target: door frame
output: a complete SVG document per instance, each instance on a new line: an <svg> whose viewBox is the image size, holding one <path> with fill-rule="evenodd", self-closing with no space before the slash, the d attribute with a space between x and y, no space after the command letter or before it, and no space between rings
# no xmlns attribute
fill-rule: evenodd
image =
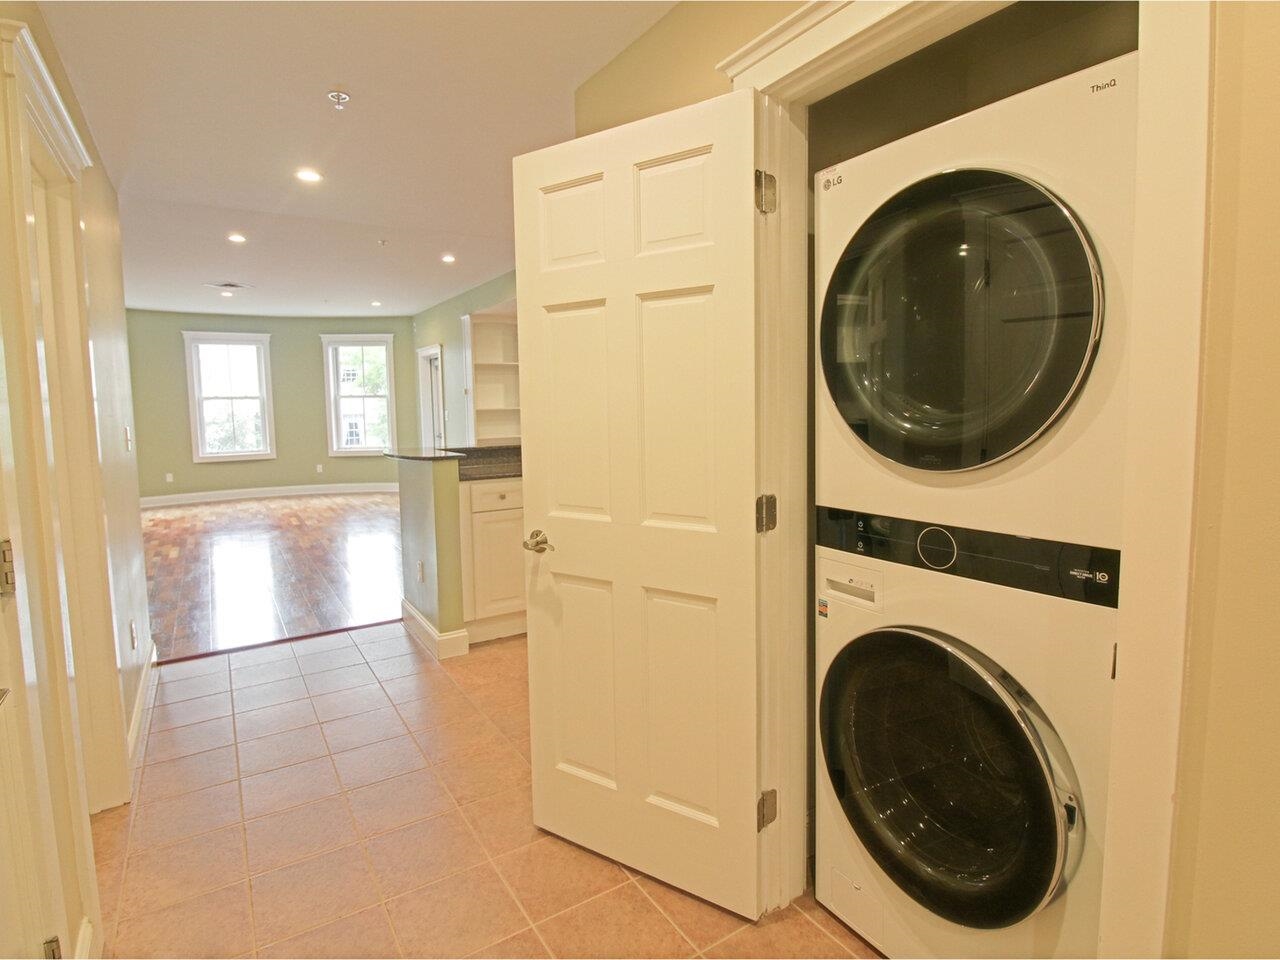
<svg viewBox="0 0 1280 960"><path fill-rule="evenodd" d="M100 953L103 935L88 813L94 797L105 807L127 801L132 786L117 662L87 328L79 180L91 161L25 23L0 20L0 163L6 188L0 196L0 321L8 416L1 479L17 569L17 587L11 610L19 629L18 674L24 684L14 708L20 712L14 753L30 775L27 789L46 795L50 813L25 825L33 840L49 844L54 861L44 880L49 915L38 921L78 957Z"/></svg>
<svg viewBox="0 0 1280 960"><path fill-rule="evenodd" d="M1163 953L1170 890L1173 818L1191 570L1191 526L1199 396L1199 365L1205 278L1212 10L1208 2L1170 4L1141 0L1139 10L1139 109L1132 337L1151 349L1129 352L1130 415L1143 429L1130 431L1124 459L1122 551L1130 568L1118 634L1125 638L1116 676L1099 949L1102 956L1151 956ZM766 161L777 164L779 208L784 214L778 297L785 312L808 311L808 213L811 207L807 149L807 108L816 101L1008 6L1008 0L885 2L811 2L717 65L737 89L756 88L764 94L773 121L764 127ZM786 832L790 844L799 835L794 823ZM795 716L794 702L780 707L787 716ZM808 696L791 687L781 697Z"/></svg>
<svg viewBox="0 0 1280 960"><path fill-rule="evenodd" d="M439 422L442 446L448 444L447 423L445 419L444 392L443 383L444 373L442 344L435 343L416 350L419 411L419 434L421 443L424 448L436 447L434 436L428 437L427 426L429 421L434 425ZM432 358L437 359L439 366L439 374L434 390L430 389L429 378L425 376Z"/></svg>

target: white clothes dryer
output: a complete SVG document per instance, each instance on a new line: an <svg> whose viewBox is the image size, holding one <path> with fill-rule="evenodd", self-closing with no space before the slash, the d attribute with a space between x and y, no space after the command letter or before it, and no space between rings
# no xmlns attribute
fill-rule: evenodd
<svg viewBox="0 0 1280 960"><path fill-rule="evenodd" d="M816 175L816 501L820 504L1086 543L1119 543L1126 400L1124 378L1133 215L1137 57L1134 53L1028 91L858 156Z"/></svg>

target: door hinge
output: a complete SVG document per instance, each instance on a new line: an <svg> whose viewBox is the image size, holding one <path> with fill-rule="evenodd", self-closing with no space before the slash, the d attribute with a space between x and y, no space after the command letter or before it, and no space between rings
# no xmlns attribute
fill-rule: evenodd
<svg viewBox="0 0 1280 960"><path fill-rule="evenodd" d="M761 831L776 820L778 807L776 789L769 789L760 794L757 805L757 832Z"/></svg>
<svg viewBox="0 0 1280 960"><path fill-rule="evenodd" d="M756 503L756 530L761 533L773 530L777 525L777 499L775 495L765 494L758 497Z"/></svg>
<svg viewBox="0 0 1280 960"><path fill-rule="evenodd" d="M0 543L0 596L16 595L16 572L12 542L8 539L2 539Z"/></svg>
<svg viewBox="0 0 1280 960"><path fill-rule="evenodd" d="M777 211L777 189L775 176L758 169L755 172L755 201L757 209L762 213L769 214Z"/></svg>
<svg viewBox="0 0 1280 960"><path fill-rule="evenodd" d="M43 957L47 960L61 960L62 956L62 952L59 938L55 936L43 942Z"/></svg>

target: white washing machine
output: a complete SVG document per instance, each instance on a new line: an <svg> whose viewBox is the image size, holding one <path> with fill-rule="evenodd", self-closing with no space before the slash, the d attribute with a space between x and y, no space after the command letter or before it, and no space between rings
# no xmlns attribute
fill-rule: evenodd
<svg viewBox="0 0 1280 960"><path fill-rule="evenodd" d="M1095 957L1107 786L1115 608L932 571L929 567L819 547L816 570L819 614L817 632L816 898L889 957ZM952 530L959 550L980 560L968 569L1000 575L1007 564L1026 565L1050 583L1078 559L1060 560L1056 543ZM926 524L858 514L870 537L900 543L929 529ZM1119 557L1089 557L1096 571Z"/></svg>
<svg viewBox="0 0 1280 960"><path fill-rule="evenodd" d="M816 177L817 380L816 389L817 666L816 889L819 900L889 956L1088 956L1096 954L1120 564L1128 281L1131 271L1137 56L1132 54L1017 95L825 170Z"/></svg>

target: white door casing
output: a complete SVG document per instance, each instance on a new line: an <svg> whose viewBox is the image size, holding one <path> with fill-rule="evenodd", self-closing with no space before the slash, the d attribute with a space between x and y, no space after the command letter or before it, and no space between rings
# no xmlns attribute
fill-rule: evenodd
<svg viewBox="0 0 1280 960"><path fill-rule="evenodd" d="M446 429L444 412L442 347L439 343L418 349L418 387L420 418L420 440L423 448L443 448L446 443Z"/></svg>
<svg viewBox="0 0 1280 960"><path fill-rule="evenodd" d="M0 599L0 685L14 691L0 710L4 781L0 786L0 817L10 821L0 832L17 833L12 860L4 855L6 897L17 886L23 927L17 938L24 955L40 955L42 940L57 936L65 953L87 956L101 951L102 935L88 815L86 768L91 766L103 806L113 802L130 783L107 569L101 486L87 338L83 255L80 247L78 178L90 161L25 25L0 19L0 346L0 526L13 541L17 585L14 596Z"/></svg>
<svg viewBox="0 0 1280 960"><path fill-rule="evenodd" d="M539 826L749 917L761 913L759 843L755 816L759 784L756 494L757 441L755 95L745 90L524 156L515 161L516 236L524 448L525 527L544 529L554 550L527 556L534 818Z"/></svg>

